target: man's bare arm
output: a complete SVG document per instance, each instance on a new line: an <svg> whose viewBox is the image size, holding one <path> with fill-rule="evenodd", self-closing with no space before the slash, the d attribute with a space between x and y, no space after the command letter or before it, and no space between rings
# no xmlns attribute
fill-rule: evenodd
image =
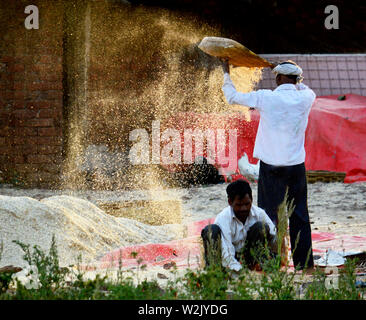
<svg viewBox="0 0 366 320"><path fill-rule="evenodd" d="M230 74L230 69L228 61L228 59L221 59L223 72L226 73Z"/></svg>

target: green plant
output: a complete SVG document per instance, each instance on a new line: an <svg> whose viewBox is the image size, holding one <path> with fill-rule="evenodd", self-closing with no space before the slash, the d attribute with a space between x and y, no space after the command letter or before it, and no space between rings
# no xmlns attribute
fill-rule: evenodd
<svg viewBox="0 0 366 320"><path fill-rule="evenodd" d="M10 272L4 272L0 273L0 294L5 292L7 291L12 278L12 273Z"/></svg>
<svg viewBox="0 0 366 320"><path fill-rule="evenodd" d="M3 240L1 240L0 245L0 262L2 258L3 249L4 247L3 243Z"/></svg>
<svg viewBox="0 0 366 320"><path fill-rule="evenodd" d="M295 208L294 203L294 198L290 202L288 199L288 188L286 188L284 199L279 206L277 215L278 219L277 228L277 254L280 258L282 255L282 259L280 259L280 263L278 267L281 265L281 261L286 260L286 266L288 265L288 261L284 255L287 255L287 249L284 243L285 239L288 235L288 222Z"/></svg>
<svg viewBox="0 0 366 320"><path fill-rule="evenodd" d="M229 273L216 266L210 266L203 270L188 270L182 279L180 279L180 283L182 283L183 290L178 294L178 298L185 299L210 299L214 300L219 299L227 299L227 291L229 287L230 277Z"/></svg>
<svg viewBox="0 0 366 320"><path fill-rule="evenodd" d="M33 252L31 252L30 245L24 244L19 241L15 240L13 242L20 246L24 253L23 259L28 262L29 266L35 266L37 270L38 277L39 283L39 289L38 293L42 295L42 294L49 295L55 290L56 290L62 286L64 281L65 276L68 272L68 270L59 266L59 262L58 257L56 244L55 240L55 236L53 236L51 242L50 250L48 254L44 253L38 246L33 246ZM21 288L24 288L18 280L17 286ZM34 272L31 269L30 273Z"/></svg>
<svg viewBox="0 0 366 320"><path fill-rule="evenodd" d="M347 261L344 268L340 270L337 285L329 285L329 278L322 269L317 268L310 281L304 283L303 279L295 281L296 273L288 271L288 266L279 269L279 256L270 259L260 260L262 273L251 271L246 265L236 274L226 269L222 268L220 264L213 263L204 269L191 270L187 269L184 275L168 281L164 287L156 281L138 280L136 285L132 277L122 278L122 264L120 260L119 275L116 282L106 276L96 275L94 279L86 279L81 266L81 255L79 259L77 272L70 282L67 278L72 274L68 269L59 267L55 239L53 237L48 255L36 246L31 250L30 246L17 242L24 251L24 258L31 266L35 266L38 272L39 288L28 289L18 281L16 291L10 290L0 291L0 299L59 299L68 300L143 299L153 300L162 299L198 299L203 300L230 299L263 299L267 300L310 299L328 300L333 299L349 299L353 300L364 299L365 290L356 287L355 260ZM258 257L262 257L263 253L268 254L269 247L265 243L264 247L259 247L252 252ZM142 260L138 259L138 266L141 266ZM5 280L9 283L9 274ZM137 258L137 252L132 255Z"/></svg>
<svg viewBox="0 0 366 320"><path fill-rule="evenodd" d="M208 234L208 238L206 250L206 259L207 259L206 263L206 267L211 265L211 269L217 270L222 268L221 267L222 262L221 259L221 238L219 237L216 242L212 237L212 230L210 226L209 227Z"/></svg>
<svg viewBox="0 0 366 320"><path fill-rule="evenodd" d="M305 298L315 300L359 300L364 298L365 294L365 290L360 288L356 288L356 273L355 273L357 261L355 260L346 260L343 268L339 270L339 274L333 274L333 281L328 281L325 271L318 268L314 274L313 281L309 285L305 293Z"/></svg>

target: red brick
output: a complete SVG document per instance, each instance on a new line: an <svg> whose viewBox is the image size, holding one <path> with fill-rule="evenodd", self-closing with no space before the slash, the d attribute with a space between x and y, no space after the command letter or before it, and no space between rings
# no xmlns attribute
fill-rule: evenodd
<svg viewBox="0 0 366 320"><path fill-rule="evenodd" d="M14 81L13 88L15 90L23 90L24 88L24 82L22 81Z"/></svg>
<svg viewBox="0 0 366 320"><path fill-rule="evenodd" d="M14 80L23 81L26 79L25 77L25 73L22 73L18 72L16 73L12 73L12 76ZM28 73L27 75L27 78L29 77Z"/></svg>
<svg viewBox="0 0 366 320"><path fill-rule="evenodd" d="M41 72L48 72L52 73L52 66L44 64L38 63L36 63L31 65L26 69L29 71L42 73Z"/></svg>
<svg viewBox="0 0 366 320"><path fill-rule="evenodd" d="M54 81L52 82L48 82L48 88L52 90L63 90L63 86L62 82L58 81Z"/></svg>
<svg viewBox="0 0 366 320"><path fill-rule="evenodd" d="M10 160L11 162L11 157L7 155L2 155L0 152L0 166L1 170L6 172L7 169L6 169L3 165L9 162Z"/></svg>
<svg viewBox="0 0 366 320"><path fill-rule="evenodd" d="M27 158L27 163L36 164L48 163L52 163L52 157L46 155L42 155L37 154L33 155L28 155Z"/></svg>
<svg viewBox="0 0 366 320"><path fill-rule="evenodd" d="M32 82L28 84L27 85L27 89L33 91L42 90L40 91L57 90L62 90L63 86L62 87L62 82L56 81L52 82L48 81L44 81L40 82Z"/></svg>
<svg viewBox="0 0 366 320"><path fill-rule="evenodd" d="M31 81L33 82L28 82L26 86L26 89L30 91L37 91L42 90L41 85L41 83L39 82Z"/></svg>
<svg viewBox="0 0 366 320"><path fill-rule="evenodd" d="M57 110L51 109L41 109L43 110L38 110L37 114L37 118L56 118L57 116Z"/></svg>
<svg viewBox="0 0 366 320"><path fill-rule="evenodd" d="M50 108L52 101L34 101L26 103L26 107L30 109L34 109L35 108L37 109Z"/></svg>
<svg viewBox="0 0 366 320"><path fill-rule="evenodd" d="M61 131L60 128L52 127L48 128L38 128L38 135L42 137L45 136L59 136L61 135Z"/></svg>
<svg viewBox="0 0 366 320"><path fill-rule="evenodd" d="M52 104L53 108L61 110L63 108L63 104L62 99L58 99L60 100L56 100L52 101Z"/></svg>
<svg viewBox="0 0 366 320"><path fill-rule="evenodd" d="M16 109L24 109L25 107L25 103L24 99L19 99L21 100L14 100L13 103L13 107Z"/></svg>
<svg viewBox="0 0 366 320"><path fill-rule="evenodd" d="M21 164L25 163L24 155L16 155L18 156L14 156L13 159L14 164Z"/></svg>
<svg viewBox="0 0 366 320"><path fill-rule="evenodd" d="M14 93L14 99L20 99L18 100L23 99L24 99L25 95L23 91L15 90Z"/></svg>
<svg viewBox="0 0 366 320"><path fill-rule="evenodd" d="M33 136L37 136L37 128L23 127L19 128L15 128L14 131L14 135L19 137Z"/></svg>
<svg viewBox="0 0 366 320"><path fill-rule="evenodd" d="M14 109L13 114L16 119L20 119L24 120L28 119L32 119L36 117L36 112L32 110L26 109L18 109L20 110L15 110Z"/></svg>
<svg viewBox="0 0 366 320"><path fill-rule="evenodd" d="M40 119L36 118L38 119L31 119L26 121L26 126L35 127L52 127L54 123L53 124L53 119Z"/></svg>
<svg viewBox="0 0 366 320"><path fill-rule="evenodd" d="M14 79L12 74L8 74L0 71L0 79L2 84L3 82L2 90L9 90L13 87L12 86Z"/></svg>
<svg viewBox="0 0 366 320"><path fill-rule="evenodd" d="M27 138L23 137L14 137L13 140L13 144L16 145L22 145L26 143L28 143L27 140Z"/></svg>
<svg viewBox="0 0 366 320"><path fill-rule="evenodd" d="M0 146L0 154L4 155L8 155L8 156L13 154L13 151L12 146L8 145L9 146Z"/></svg>
<svg viewBox="0 0 366 320"><path fill-rule="evenodd" d="M25 82L34 82L41 81L40 75L38 73L34 72L27 72L26 77L25 79L24 75L22 78L21 75L19 73L15 74L14 80L23 80ZM42 80L44 80L43 78Z"/></svg>
<svg viewBox="0 0 366 320"><path fill-rule="evenodd" d="M24 72L25 69L24 64L21 64L17 63L19 64L14 64L10 69L9 71L14 72Z"/></svg>
<svg viewBox="0 0 366 320"><path fill-rule="evenodd" d="M32 154L36 154L38 151L38 146L33 144L29 144L21 146L19 148L20 153L24 155Z"/></svg>
<svg viewBox="0 0 366 320"><path fill-rule="evenodd" d="M38 154L60 154L61 156L62 150L62 146L55 146L43 145L39 145L37 146L38 150Z"/></svg>
<svg viewBox="0 0 366 320"><path fill-rule="evenodd" d="M52 73L39 75L39 77L43 80L41 81L57 82L57 81L62 82L62 72L57 72L59 73Z"/></svg>
<svg viewBox="0 0 366 320"><path fill-rule="evenodd" d="M63 95L63 94L62 90L47 90L45 91L41 91L40 95L42 99L49 100L62 99Z"/></svg>
<svg viewBox="0 0 366 320"><path fill-rule="evenodd" d="M26 124L26 120L18 119L14 119L13 124L12 126L17 127L23 127L27 126Z"/></svg>
<svg viewBox="0 0 366 320"><path fill-rule="evenodd" d="M16 155L37 154L37 146L35 145L28 144L24 144L22 145L16 145L12 146L12 149L11 154Z"/></svg>
<svg viewBox="0 0 366 320"><path fill-rule="evenodd" d="M24 94L25 99L33 101L37 100L41 98L41 95L42 91L26 91L25 96Z"/></svg>
<svg viewBox="0 0 366 320"><path fill-rule="evenodd" d="M31 137L17 137L17 140L14 139L14 144L21 144L22 139L24 139L25 143L29 144L36 145L40 143L40 139L44 139L43 138L38 136L35 136Z"/></svg>
<svg viewBox="0 0 366 320"><path fill-rule="evenodd" d="M55 61L55 57L50 55L41 55L39 61L40 63L45 64L53 64Z"/></svg>
<svg viewBox="0 0 366 320"><path fill-rule="evenodd" d="M62 65L61 63L47 64L43 64L40 63L30 66L30 70L35 72L39 72L42 76L43 75L54 73L61 73L62 71Z"/></svg>
<svg viewBox="0 0 366 320"><path fill-rule="evenodd" d="M0 93L0 97L1 95L2 99L7 100L11 100L15 98L15 93L17 93L17 91L1 90Z"/></svg>
<svg viewBox="0 0 366 320"><path fill-rule="evenodd" d="M8 89L11 84L7 81L0 78L0 91L2 92L4 90Z"/></svg>
<svg viewBox="0 0 366 320"><path fill-rule="evenodd" d="M0 109L0 118L4 119L8 119L11 116L12 112L11 110L4 109Z"/></svg>
<svg viewBox="0 0 366 320"><path fill-rule="evenodd" d="M15 62L15 57L13 56L2 56L1 58L0 56L0 61L3 62L12 63L10 62Z"/></svg>
<svg viewBox="0 0 366 320"><path fill-rule="evenodd" d="M7 126L0 128L0 136L2 136L9 137L14 135L14 128L11 128Z"/></svg>
<svg viewBox="0 0 366 320"><path fill-rule="evenodd" d="M31 141L34 143L40 145L62 145L62 138L61 136L43 137L39 137L41 136L37 137L35 137L37 138Z"/></svg>

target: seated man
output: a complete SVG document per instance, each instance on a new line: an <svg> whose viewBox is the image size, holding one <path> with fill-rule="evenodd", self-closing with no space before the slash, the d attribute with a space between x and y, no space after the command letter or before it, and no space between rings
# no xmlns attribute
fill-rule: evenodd
<svg viewBox="0 0 366 320"><path fill-rule="evenodd" d="M267 215L264 210L256 206L252 205L252 191L249 183L243 180L238 180L229 184L226 189L229 206L217 215L214 224L209 225L204 228L201 233L205 252L205 262L207 266L215 262L215 257L221 260L222 266L228 268L233 271L238 271L243 267L239 261L244 261L250 269L254 268L256 264L262 257L255 257L251 254L258 246L267 244L271 252L275 254L276 242L276 227Z"/></svg>

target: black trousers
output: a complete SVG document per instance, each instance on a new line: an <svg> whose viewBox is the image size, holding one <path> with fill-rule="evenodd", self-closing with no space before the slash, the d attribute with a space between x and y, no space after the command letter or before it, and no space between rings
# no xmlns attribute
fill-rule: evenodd
<svg viewBox="0 0 366 320"><path fill-rule="evenodd" d="M264 262L262 261L267 258L264 252L258 252L258 249L272 241L272 236L269 232L269 226L261 222L257 222L248 230L244 248L241 252L236 252L235 257L238 261L244 262L249 268L253 268L256 263ZM211 264L221 265L221 230L219 226L215 224L211 224L202 229L201 236L203 241L205 262L206 266L213 265ZM273 258L274 253L270 252ZM253 250L255 254L252 255Z"/></svg>
<svg viewBox="0 0 366 320"><path fill-rule="evenodd" d="M277 214L279 206L284 199L287 186L288 188L288 201L294 200L294 211L289 219L290 237L291 248L293 256L294 265L302 269L306 266L313 267L313 256L312 249L311 230L307 204L307 187L305 166L304 163L292 166L281 166L283 167L269 165L261 161L258 182L258 206L266 211L267 214L277 226L278 219ZM297 244L296 241L297 237L299 237Z"/></svg>

